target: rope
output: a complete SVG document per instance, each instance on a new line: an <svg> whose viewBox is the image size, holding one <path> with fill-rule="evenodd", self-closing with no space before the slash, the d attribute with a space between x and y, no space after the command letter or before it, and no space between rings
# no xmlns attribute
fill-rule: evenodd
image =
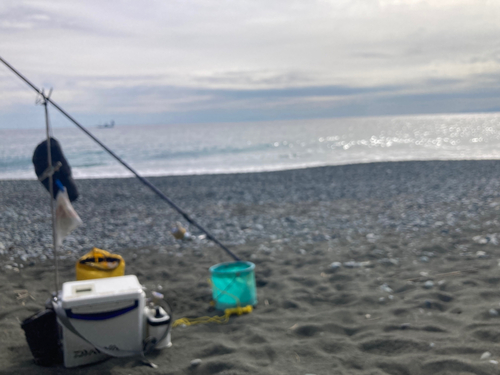
<svg viewBox="0 0 500 375"><path fill-rule="evenodd" d="M202 324L213 323L220 324L224 324L228 322L231 315L237 315L239 316L245 313L251 313L253 309L252 305L248 305L242 308L240 301L238 297L226 291L221 289L214 285L210 279L207 279L208 283L211 284L214 289L220 291L219 295L224 294L228 295L236 301L237 307L233 308L229 308L224 310L224 315L220 316L207 316L196 318L186 318L186 317L175 320L172 326L172 328L179 326L188 326ZM233 283L237 276L225 287L227 288Z"/></svg>
<svg viewBox="0 0 500 375"><path fill-rule="evenodd" d="M222 316L207 316L196 318L182 318L175 320L172 326L174 328L178 326L189 326L201 324L214 323L219 324L223 324L228 322L231 315L241 315L245 313L251 313L253 310L253 306L249 305L244 307L229 308L225 310L225 314Z"/></svg>

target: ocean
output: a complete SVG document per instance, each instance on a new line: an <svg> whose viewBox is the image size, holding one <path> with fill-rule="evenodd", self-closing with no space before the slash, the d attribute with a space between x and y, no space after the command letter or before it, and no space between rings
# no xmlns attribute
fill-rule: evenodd
<svg viewBox="0 0 500 375"><path fill-rule="evenodd" d="M145 176L259 172L332 165L387 161L500 159L500 113L462 114L323 119L259 122L202 124L116 126L112 128L89 127L88 130L114 151L140 173ZM78 128L53 128L53 135L61 144L76 178L130 177L131 173L118 163ZM36 179L31 160L33 149L45 138L45 129L41 127L37 129L0 129L0 179Z"/></svg>

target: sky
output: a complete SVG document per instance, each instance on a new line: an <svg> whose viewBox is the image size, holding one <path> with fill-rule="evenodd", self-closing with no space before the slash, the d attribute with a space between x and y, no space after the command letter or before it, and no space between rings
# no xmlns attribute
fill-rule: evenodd
<svg viewBox="0 0 500 375"><path fill-rule="evenodd" d="M0 55L40 88L54 88L52 99L84 125L92 126L113 120L118 124L149 124L231 122L384 115L483 112L500 111L500 1L496 0L184 0L151 0L143 2L126 0L1 0L0 5ZM43 125L43 108L35 105L36 93L4 67L0 65L0 128L29 128ZM63 126L68 122L54 113L51 117L54 126Z"/></svg>

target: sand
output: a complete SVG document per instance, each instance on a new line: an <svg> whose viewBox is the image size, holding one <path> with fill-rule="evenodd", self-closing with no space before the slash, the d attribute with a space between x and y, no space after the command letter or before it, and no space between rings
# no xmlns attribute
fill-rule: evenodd
<svg viewBox="0 0 500 375"><path fill-rule="evenodd" d="M34 365L19 322L42 308L53 289L53 265L38 254L30 253L30 247L49 248L50 237L39 238L39 232L48 229L45 194L36 181L0 181L1 242L4 248L0 260L0 373L27 374L317 374L498 374L500 370L500 285L498 211L500 207L500 161L455 162L367 163L366 164L257 174L154 178L153 182L228 243L241 258L255 263L259 304L252 314L232 318L228 323L175 328L172 333L173 347L150 354L149 358L160 367L152 370L134 358L110 359L102 363L70 370L60 366L45 368ZM178 216L132 179L116 180L78 180L83 196L75 205L87 226L76 231L64 248L60 269L62 281L74 280L74 259L94 245L83 240L98 232L110 250L119 252L127 261L126 274L136 274L148 291L160 289L174 309L175 318L218 314L210 307L209 266L231 260L223 251L204 240L175 242L167 232ZM41 215L28 223L29 207L35 207ZM198 367L190 367L193 359L202 359ZM134 246L122 241L125 232ZM120 194L127 198L117 203ZM141 236L134 237L134 227Z"/></svg>

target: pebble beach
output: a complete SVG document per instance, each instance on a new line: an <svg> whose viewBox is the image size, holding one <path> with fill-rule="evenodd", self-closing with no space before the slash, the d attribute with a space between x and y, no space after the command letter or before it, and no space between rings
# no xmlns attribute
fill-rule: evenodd
<svg viewBox="0 0 500 375"><path fill-rule="evenodd" d="M71 370L71 374L369 374L496 374L500 373L500 161L424 161L373 163L313 168L274 172L149 178L149 180L239 256L256 264L258 305L252 314L231 318L228 323L174 328L172 335L173 347L149 355L159 369L148 368L134 358L110 359L101 363ZM67 237L60 252L60 281L75 280L74 262L94 246L121 254L126 259L126 274L135 274L148 292L161 291L174 309L174 318L218 315L210 305L209 266L232 259L194 228L188 226L181 216L135 179L92 179L76 181L81 195L74 205L84 224ZM37 180L0 180L0 373L36 374L60 374L70 372L61 365L47 368L35 366L19 322L41 309L54 289L54 274L49 196ZM170 233L178 220L191 234L190 240L176 240Z"/></svg>

